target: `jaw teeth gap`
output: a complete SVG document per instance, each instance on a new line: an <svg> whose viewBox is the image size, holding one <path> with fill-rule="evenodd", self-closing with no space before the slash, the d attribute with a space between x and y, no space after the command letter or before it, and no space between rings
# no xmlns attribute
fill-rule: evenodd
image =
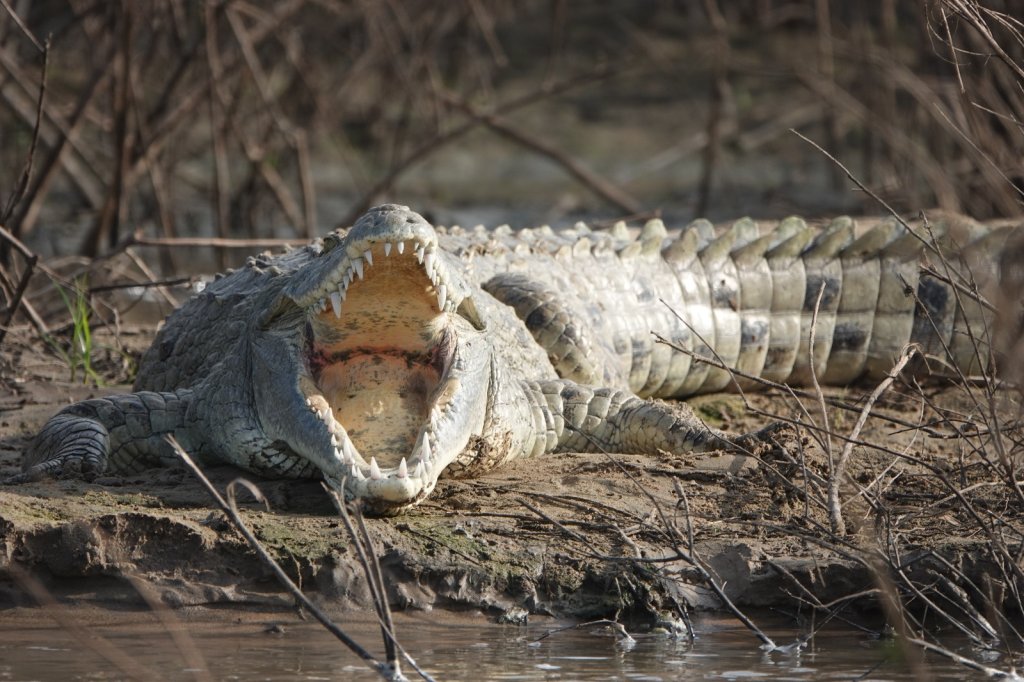
<svg viewBox="0 0 1024 682"><path fill-rule="evenodd" d="M308 308L314 314L320 314L331 308L336 318L341 318L342 304L346 299L348 287L357 279L364 280L367 268L372 267L374 263L372 244L362 250L362 255L357 257L351 256L342 276L335 285L336 290L327 292ZM436 244L420 242L413 240L411 244L418 262L422 266L429 280L434 287L439 310L443 312L454 312L458 302L450 297L448 287L434 269L437 262ZM381 242L384 256L389 258L394 248L398 254L405 254L406 242L401 240Z"/></svg>
<svg viewBox="0 0 1024 682"><path fill-rule="evenodd" d="M305 402L327 428L337 457L352 480L359 482L393 479L402 480L407 479L420 480L425 484L437 461L430 445L430 433L435 433L445 408L436 406L431 408L426 424L410 456L401 458L396 467L382 469L374 456L366 463L342 425L334 419L333 412L322 395L310 395ZM337 318L341 318L342 306L346 299L348 286L357 278L364 280L365 270L374 264L373 246L367 246L358 257L351 256L342 276L334 285L334 290L327 293L309 307L317 315L330 308ZM446 282L435 269L437 262L436 244L409 240L409 245L436 293L438 307L441 312L454 311L458 304L451 296ZM384 258L390 257L394 251L403 256L407 245L404 240L381 241Z"/></svg>

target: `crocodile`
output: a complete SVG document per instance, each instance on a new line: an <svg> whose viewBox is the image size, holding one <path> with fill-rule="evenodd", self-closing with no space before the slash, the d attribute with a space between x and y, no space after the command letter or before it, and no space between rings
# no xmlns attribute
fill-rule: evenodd
<svg viewBox="0 0 1024 682"><path fill-rule="evenodd" d="M985 344L964 330L983 328L991 314L957 279L920 267L929 241L900 221L878 221L870 230L847 217L814 229L797 217L767 227L744 218L721 232L703 219L670 234L661 221L594 231L581 224L565 231L437 228L405 206L383 205L371 209L352 226L280 255L264 254L214 281L169 316L140 363L134 393L91 399L68 406L50 419L28 447L18 482L48 475L92 478L179 463L166 437L170 434L201 463L227 463L266 477L317 477L380 514L397 513L425 499L441 474L471 476L514 459L568 450L649 453L750 447L770 439L775 427L737 436L709 427L683 404L656 400L753 386L755 376L776 382L844 384L886 374L906 344L965 372L986 368ZM960 263L991 279L1007 231L957 217L933 223L938 243L956 246Z"/></svg>

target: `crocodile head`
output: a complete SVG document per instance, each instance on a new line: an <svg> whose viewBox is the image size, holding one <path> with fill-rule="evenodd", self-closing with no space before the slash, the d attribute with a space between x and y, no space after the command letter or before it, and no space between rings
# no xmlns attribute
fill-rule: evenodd
<svg viewBox="0 0 1024 682"><path fill-rule="evenodd" d="M352 497L364 498L372 512L394 513L421 500L433 489L441 472L462 452L471 437L480 434L486 416L492 359L484 335L486 326L474 303L474 289L448 254L437 248L437 233L426 220L402 206L384 205L370 210L346 233L332 233L324 239L322 251L305 267L293 274L283 292L291 310L303 312L298 387L307 410L317 419L302 419L300 426L321 432L286 438L297 452L329 442L334 452L309 459L330 464L321 468L329 483Z"/></svg>

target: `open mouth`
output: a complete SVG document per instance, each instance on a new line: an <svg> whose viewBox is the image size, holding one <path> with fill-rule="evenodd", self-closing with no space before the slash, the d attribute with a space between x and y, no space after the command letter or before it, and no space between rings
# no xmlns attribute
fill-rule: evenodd
<svg viewBox="0 0 1024 682"><path fill-rule="evenodd" d="M456 333L468 314L439 267L436 243L426 235L401 241L367 239L348 247L330 283L307 309L307 375L302 382L307 404L329 430L337 459L343 463L345 473L355 481L392 480L396 499L431 486L446 463L436 458L438 424L447 419L452 397L458 388Z"/></svg>

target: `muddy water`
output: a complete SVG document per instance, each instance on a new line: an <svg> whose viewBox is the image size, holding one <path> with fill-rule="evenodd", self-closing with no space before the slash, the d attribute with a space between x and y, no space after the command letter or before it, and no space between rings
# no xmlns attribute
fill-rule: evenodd
<svg viewBox="0 0 1024 682"><path fill-rule="evenodd" d="M573 629L542 638L544 633L561 625L553 621L533 622L525 627L495 625L483 617L424 614L398 619L400 641L437 680L678 680L701 679L845 680L849 679L914 680L896 647L855 630L830 628L820 631L806 650L798 654L765 654L745 629L722 617L702 617L694 622L699 635L693 643L652 635L637 637L633 648L622 647L612 637ZM321 628L288 615L271 617L240 613L216 619L175 620L182 636L173 637L167 627L149 615L105 613L71 613L69 618L97 633L153 679L180 680L198 679L194 665L206 666L214 680L373 680L378 678ZM38 611L18 609L0 613L0 680L120 680L127 676L96 653L101 647L75 635L67 625L60 626ZM978 675L941 659L927 660L927 679L968 680ZM344 628L372 651L379 651L379 634L366 617ZM774 627L770 634L781 643L795 640L797 630ZM278 632L267 632L268 624L276 623ZM961 645L960 654L973 655Z"/></svg>

